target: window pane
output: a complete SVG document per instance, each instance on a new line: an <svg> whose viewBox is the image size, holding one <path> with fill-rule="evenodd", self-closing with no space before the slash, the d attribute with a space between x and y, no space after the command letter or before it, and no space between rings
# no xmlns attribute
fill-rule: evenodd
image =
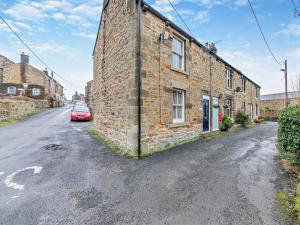
<svg viewBox="0 0 300 225"><path fill-rule="evenodd" d="M182 106L178 106L177 109L177 119L182 119L182 111L183 107Z"/></svg>
<svg viewBox="0 0 300 225"><path fill-rule="evenodd" d="M181 105L182 107L183 103L183 99L182 92L180 91L178 91L178 105Z"/></svg>
<svg viewBox="0 0 300 225"><path fill-rule="evenodd" d="M176 106L173 106L173 119L176 119Z"/></svg>
<svg viewBox="0 0 300 225"><path fill-rule="evenodd" d="M177 91L173 91L173 105L176 105L177 103Z"/></svg>

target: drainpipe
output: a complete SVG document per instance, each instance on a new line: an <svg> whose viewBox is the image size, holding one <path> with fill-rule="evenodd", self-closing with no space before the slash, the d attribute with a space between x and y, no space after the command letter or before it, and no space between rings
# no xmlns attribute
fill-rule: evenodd
<svg viewBox="0 0 300 225"><path fill-rule="evenodd" d="M138 158L141 158L141 107L142 103L141 98L141 84L142 86L141 79L141 66L142 62L141 57L141 10L142 0L138 0L137 11L137 46L137 69L138 89L138 113L138 150L137 148L138 154Z"/></svg>

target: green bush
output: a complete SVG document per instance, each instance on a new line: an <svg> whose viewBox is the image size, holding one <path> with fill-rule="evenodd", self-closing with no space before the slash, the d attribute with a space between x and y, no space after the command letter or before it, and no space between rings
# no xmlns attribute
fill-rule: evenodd
<svg viewBox="0 0 300 225"><path fill-rule="evenodd" d="M245 112L239 111L238 111L235 118L235 123L238 124L242 125L242 127L246 127L247 125L248 123L249 125L249 116L244 113Z"/></svg>
<svg viewBox="0 0 300 225"><path fill-rule="evenodd" d="M226 116L224 116L222 123L223 130L228 130L233 127L233 121L230 117Z"/></svg>
<svg viewBox="0 0 300 225"><path fill-rule="evenodd" d="M300 106L293 106L295 107L290 107L283 110L280 115L278 121L279 125L278 134L278 142L280 150L283 155L288 155L299 159L300 157Z"/></svg>

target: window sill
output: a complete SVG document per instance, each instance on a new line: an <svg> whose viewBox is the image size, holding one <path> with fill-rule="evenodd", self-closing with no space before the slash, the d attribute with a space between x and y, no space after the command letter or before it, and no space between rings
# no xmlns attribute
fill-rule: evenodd
<svg viewBox="0 0 300 225"><path fill-rule="evenodd" d="M188 76L189 74L184 70L178 69L173 67L169 68L174 71Z"/></svg>
<svg viewBox="0 0 300 225"><path fill-rule="evenodd" d="M187 122L177 122L179 123L174 123L169 125L170 128L174 128L183 127L189 126L189 123Z"/></svg>

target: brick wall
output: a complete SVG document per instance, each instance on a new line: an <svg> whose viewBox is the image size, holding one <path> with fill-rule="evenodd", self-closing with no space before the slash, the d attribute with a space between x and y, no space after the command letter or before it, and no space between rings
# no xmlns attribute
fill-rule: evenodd
<svg viewBox="0 0 300 225"><path fill-rule="evenodd" d="M136 93L135 70L135 43L136 39L135 22L135 0L129 1L110 0L102 15L101 24L95 49L93 58L94 62L94 86L93 90L94 102L94 119L96 128L102 136L125 149L135 151L137 140L136 129L137 131L136 112Z"/></svg>

